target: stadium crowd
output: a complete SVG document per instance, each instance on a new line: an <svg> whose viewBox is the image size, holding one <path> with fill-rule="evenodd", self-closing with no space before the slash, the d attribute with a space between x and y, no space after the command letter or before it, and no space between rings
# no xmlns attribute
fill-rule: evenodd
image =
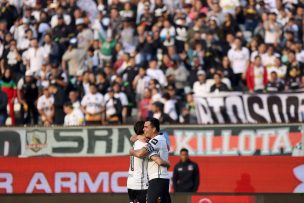
<svg viewBox="0 0 304 203"><path fill-rule="evenodd" d="M0 86L0 125L9 124L13 125L28 124L60 125L105 124L127 123L133 119L143 119L153 117L160 119L161 123L196 123L194 97L224 91L248 91L254 94L269 92L294 91L304 86L304 61L303 40L304 0L107 0L0 0Z"/></svg>

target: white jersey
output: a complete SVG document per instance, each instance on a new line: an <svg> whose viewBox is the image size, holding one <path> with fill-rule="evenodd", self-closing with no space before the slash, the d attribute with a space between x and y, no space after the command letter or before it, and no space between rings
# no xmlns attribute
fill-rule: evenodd
<svg viewBox="0 0 304 203"><path fill-rule="evenodd" d="M40 110L41 110L48 116L52 115L53 111L53 108L52 108L54 104L54 98L51 96L47 98L46 99L45 95L43 95L39 97L37 103L37 109Z"/></svg>
<svg viewBox="0 0 304 203"><path fill-rule="evenodd" d="M79 125L83 125L84 123L84 116L82 112L78 109L73 109L73 111L69 114L66 115L64 119L64 125L68 126Z"/></svg>
<svg viewBox="0 0 304 203"><path fill-rule="evenodd" d="M156 136L152 139L149 142L146 146L149 152L149 156L148 169L148 175L149 181L153 179L159 178L166 179L170 179L167 167L159 166L157 163L150 159L153 155L157 155L162 159L166 161L168 161L169 152L168 149L166 140L165 136L161 134Z"/></svg>
<svg viewBox="0 0 304 203"><path fill-rule="evenodd" d="M104 99L102 94L98 93L94 94L91 94L85 95L81 102L81 105L85 107L86 111L90 114L96 114L101 113L102 107L104 104Z"/></svg>
<svg viewBox="0 0 304 203"><path fill-rule="evenodd" d="M130 166L128 175L127 186L128 189L137 190L147 190L148 188L148 179L147 170L148 162L147 158L145 158L143 159L132 156L130 156ZM134 149L137 150L143 148L147 143L137 140L134 144Z"/></svg>

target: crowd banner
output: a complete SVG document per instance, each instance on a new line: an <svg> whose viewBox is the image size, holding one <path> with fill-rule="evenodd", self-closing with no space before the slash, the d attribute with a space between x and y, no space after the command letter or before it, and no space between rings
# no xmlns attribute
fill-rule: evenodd
<svg viewBox="0 0 304 203"><path fill-rule="evenodd" d="M163 126L161 129L169 134L170 144L170 153L175 155L179 154L180 149L187 148L191 155L202 156L262 156L275 155L298 156L304 156L303 143L304 138L302 124L256 125L203 126L190 126L186 127L176 126ZM129 151L133 144L129 140L132 134L134 134L132 126L124 126L120 127L75 127L33 128L0 128L0 156L16 156L20 157L43 156L66 157L101 156L115 156L128 155Z"/></svg>
<svg viewBox="0 0 304 203"><path fill-rule="evenodd" d="M129 162L130 158L127 156L117 156L115 157L68 157L64 158L52 157L38 157L24 158L10 157L0 158L0 193L10 194L23 193L29 194L36 193L106 193L110 192L119 193L127 193L126 182L128 175ZM200 173L200 183L198 192L246 193L304 193L304 157L274 156L252 156L250 157L191 157L198 164ZM174 166L179 160L179 156L172 156L168 158L172 165L169 171L172 171Z"/></svg>
<svg viewBox="0 0 304 203"><path fill-rule="evenodd" d="M232 92L228 93L222 93L206 94L206 96L198 97L195 98L197 118L198 117L198 124L239 123L290 123L303 121L301 114L302 110L304 114L304 92L303 92L272 94L255 94L245 93Z"/></svg>

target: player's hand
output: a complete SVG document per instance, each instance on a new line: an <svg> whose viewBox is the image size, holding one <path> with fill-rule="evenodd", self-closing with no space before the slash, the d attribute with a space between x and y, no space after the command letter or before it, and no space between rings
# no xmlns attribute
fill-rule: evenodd
<svg viewBox="0 0 304 203"><path fill-rule="evenodd" d="M134 148L131 148L129 151L129 155L131 155L132 156L134 152Z"/></svg>

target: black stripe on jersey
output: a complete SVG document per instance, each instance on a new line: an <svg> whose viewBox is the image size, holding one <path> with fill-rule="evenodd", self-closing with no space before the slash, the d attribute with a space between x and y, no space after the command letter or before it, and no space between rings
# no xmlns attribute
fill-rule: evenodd
<svg viewBox="0 0 304 203"><path fill-rule="evenodd" d="M158 178L160 178L160 174L161 174L160 170L160 166L158 164Z"/></svg>
<svg viewBox="0 0 304 203"><path fill-rule="evenodd" d="M130 165L131 171L134 171L134 156L130 156L131 161L130 159Z"/></svg>
<svg viewBox="0 0 304 203"><path fill-rule="evenodd" d="M141 183L141 190L143 190L144 174L144 167L145 159L143 159L142 162L142 170Z"/></svg>
<svg viewBox="0 0 304 203"><path fill-rule="evenodd" d="M159 164L158 166L158 178L160 178L161 172L161 168ZM160 158L160 152L158 150L157 154L159 155Z"/></svg>

